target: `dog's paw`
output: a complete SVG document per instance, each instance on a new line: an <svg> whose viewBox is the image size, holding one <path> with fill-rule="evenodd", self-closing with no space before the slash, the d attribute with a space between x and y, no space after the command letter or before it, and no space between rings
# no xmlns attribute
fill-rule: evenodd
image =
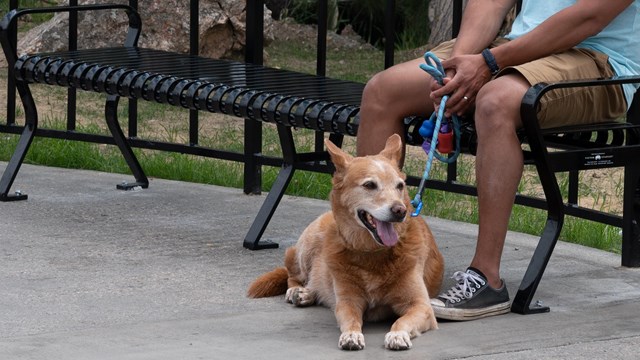
<svg viewBox="0 0 640 360"><path fill-rule="evenodd" d="M340 335L339 341L339 348L343 350L360 350L364 349L365 345L364 336L361 332L345 332Z"/></svg>
<svg viewBox="0 0 640 360"><path fill-rule="evenodd" d="M412 347L412 343L410 339L410 334L405 331L392 331L387 333L385 337L385 348L393 350L407 350Z"/></svg>
<svg viewBox="0 0 640 360"><path fill-rule="evenodd" d="M309 306L314 304L315 300L311 291L306 288L302 287L293 287L288 289L285 296L285 300L289 303L291 303L298 307L302 307Z"/></svg>
<svg viewBox="0 0 640 360"><path fill-rule="evenodd" d="M292 288L288 288L285 295L285 301L288 303L293 303L293 294L300 288L298 287L290 287Z"/></svg>

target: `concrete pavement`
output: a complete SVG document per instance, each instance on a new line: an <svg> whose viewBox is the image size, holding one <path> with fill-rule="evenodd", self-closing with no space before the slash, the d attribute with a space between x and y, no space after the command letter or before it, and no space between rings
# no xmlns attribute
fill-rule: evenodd
<svg viewBox="0 0 640 360"><path fill-rule="evenodd" d="M279 249L254 252L243 248L241 242L264 197L244 195L239 189L153 179L149 189L125 192L114 189L116 184L132 177L125 175L24 165L13 187L30 195L28 201L0 203L0 359L464 359L637 359L640 340L640 269L621 268L619 255L559 242L535 297L551 307L551 313L525 316L512 314L463 323L441 321L440 328L415 339L411 351L394 352L383 349L383 340L390 323L365 324L366 349L359 352L345 352L336 348L339 334L332 312L322 307L299 309L286 304L282 297L255 300L244 297L247 286L257 275L281 264L285 248L293 244L305 225L328 208L328 202L303 198L285 197L264 236L281 244ZM465 268L473 252L476 225L430 218L428 222L447 261L445 275ZM538 238L509 232L502 270L513 297ZM7 163L0 163L1 172Z"/></svg>

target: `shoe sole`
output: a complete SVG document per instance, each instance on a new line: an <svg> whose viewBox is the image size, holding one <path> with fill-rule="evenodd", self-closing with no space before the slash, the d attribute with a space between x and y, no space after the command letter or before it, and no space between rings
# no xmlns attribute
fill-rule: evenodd
<svg viewBox="0 0 640 360"><path fill-rule="evenodd" d="M509 302L503 303L479 309L446 308L433 306L433 308L436 318L447 320L462 321L474 320L482 318L504 314L510 312L510 306Z"/></svg>

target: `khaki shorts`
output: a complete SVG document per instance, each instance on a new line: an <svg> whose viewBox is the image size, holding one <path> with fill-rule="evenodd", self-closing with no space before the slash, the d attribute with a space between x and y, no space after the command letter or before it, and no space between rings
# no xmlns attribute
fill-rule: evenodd
<svg viewBox="0 0 640 360"><path fill-rule="evenodd" d="M574 88L554 89L547 93L540 101L541 107L538 113L541 128L592 123L618 119L624 115L627 109L626 101L621 85L597 86ZM608 55L592 50L574 48L565 52L547 57L517 66L503 68L496 76L517 72L523 76L531 85L542 82L554 82L564 80L591 79L614 76L614 72L608 63ZM446 59L451 53L455 39L443 43L430 50L441 59ZM491 48L510 41L506 39L499 38L492 43Z"/></svg>

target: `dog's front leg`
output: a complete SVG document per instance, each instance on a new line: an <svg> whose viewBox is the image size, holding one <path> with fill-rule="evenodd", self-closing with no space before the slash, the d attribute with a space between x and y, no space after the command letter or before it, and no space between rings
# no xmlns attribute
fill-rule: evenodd
<svg viewBox="0 0 640 360"><path fill-rule="evenodd" d="M437 328L437 322L430 304L420 301L419 303L410 305L406 310L402 316L395 321L390 330L385 337L385 348L393 350L406 350L412 347L411 339L428 330Z"/></svg>
<svg viewBox="0 0 640 360"><path fill-rule="evenodd" d="M335 314L341 333L339 340L339 348L346 350L362 350L365 346L364 336L362 330L364 308L364 304L358 304L357 302L349 300L338 300L335 309Z"/></svg>

